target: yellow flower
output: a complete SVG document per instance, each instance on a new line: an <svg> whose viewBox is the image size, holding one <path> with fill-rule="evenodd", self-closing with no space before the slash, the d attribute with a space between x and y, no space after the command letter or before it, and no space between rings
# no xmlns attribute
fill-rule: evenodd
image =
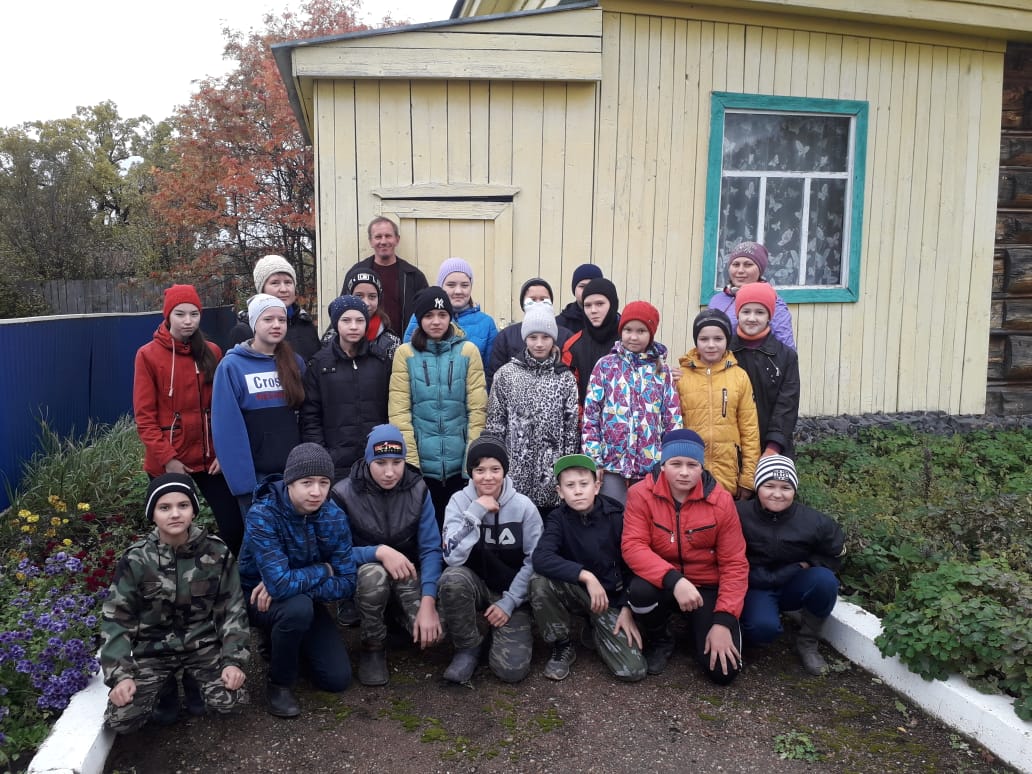
<svg viewBox="0 0 1032 774"><path fill-rule="evenodd" d="M19 581L23 581L27 578L25 574L21 572L17 572L15 578Z"/></svg>
<svg viewBox="0 0 1032 774"><path fill-rule="evenodd" d="M67 505L62 501L60 501L54 505L55 510L61 513L67 512Z"/></svg>
<svg viewBox="0 0 1032 774"><path fill-rule="evenodd" d="M45 537L51 538L56 537L56 531L54 528L50 528L48 529L47 529L45 533L44 532Z"/></svg>
<svg viewBox="0 0 1032 774"><path fill-rule="evenodd" d="M50 520L50 524L55 527L61 525L62 521L59 517L52 517Z"/></svg>
<svg viewBox="0 0 1032 774"><path fill-rule="evenodd" d="M66 538L62 540L62 544L66 547L68 547L72 545L72 540L68 538Z"/></svg>
<svg viewBox="0 0 1032 774"><path fill-rule="evenodd" d="M90 503L79 502L77 505L77 510L82 511L86 511L90 510Z"/></svg>
<svg viewBox="0 0 1032 774"><path fill-rule="evenodd" d="M48 496L48 501L51 505L55 505L59 502L61 502L61 498L58 495L52 494Z"/></svg>
<svg viewBox="0 0 1032 774"><path fill-rule="evenodd" d="M22 518L26 518L31 515L32 515L31 511L30 511L26 509L22 509L18 511L18 516Z"/></svg>
<svg viewBox="0 0 1032 774"><path fill-rule="evenodd" d="M37 523L39 520L39 516L35 514L30 514L26 519L27 522L31 524Z"/></svg>
<svg viewBox="0 0 1032 774"><path fill-rule="evenodd" d="M68 524L69 520L67 518L63 518L62 520L61 518L61 524L64 525Z"/></svg>
<svg viewBox="0 0 1032 774"><path fill-rule="evenodd" d="M21 531L25 533L28 533L34 531L33 527L29 525L22 525L21 527Z"/></svg>

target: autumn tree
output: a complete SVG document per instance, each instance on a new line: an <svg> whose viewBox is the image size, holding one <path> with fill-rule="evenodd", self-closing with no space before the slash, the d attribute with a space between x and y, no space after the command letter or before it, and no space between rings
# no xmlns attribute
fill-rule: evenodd
<svg viewBox="0 0 1032 774"><path fill-rule="evenodd" d="M182 240L186 234L192 235L201 252L201 262L229 261L234 274L249 277L254 261L267 252L284 255L296 268L300 293L314 291L315 226L313 209L314 177L311 147L306 146L270 48L273 43L352 32L366 28L357 21L361 4L355 0L307 0L296 14L290 11L264 17L262 30L246 32L225 30L225 57L237 64L225 77L207 79L174 119L179 133L169 148L174 159L168 168L156 171L157 191L151 202L168 225L167 238Z"/></svg>

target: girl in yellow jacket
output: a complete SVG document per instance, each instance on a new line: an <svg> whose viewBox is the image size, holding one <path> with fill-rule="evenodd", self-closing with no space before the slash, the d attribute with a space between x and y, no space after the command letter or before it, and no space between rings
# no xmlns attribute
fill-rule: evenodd
<svg viewBox="0 0 1032 774"><path fill-rule="evenodd" d="M753 495L755 467L760 454L758 420L752 385L747 373L737 365L734 355L728 350L731 334L730 319L720 310L706 309L699 313L692 324L696 347L680 359L682 374L678 384L684 427L695 431L704 439L706 467L722 486L737 499L747 499Z"/></svg>

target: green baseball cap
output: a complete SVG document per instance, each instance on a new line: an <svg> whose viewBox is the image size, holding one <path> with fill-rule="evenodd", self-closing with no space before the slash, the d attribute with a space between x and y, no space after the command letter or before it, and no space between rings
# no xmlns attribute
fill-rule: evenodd
<svg viewBox="0 0 1032 774"><path fill-rule="evenodd" d="M597 476L597 467L594 461L588 456L581 454L572 454L563 456L556 461L553 468L554 474L557 479L562 472L568 469L575 468L582 468L588 470Z"/></svg>

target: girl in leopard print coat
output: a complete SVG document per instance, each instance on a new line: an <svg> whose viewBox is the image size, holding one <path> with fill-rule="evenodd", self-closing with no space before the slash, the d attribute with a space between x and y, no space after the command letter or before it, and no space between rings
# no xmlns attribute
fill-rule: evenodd
<svg viewBox="0 0 1032 774"><path fill-rule="evenodd" d="M490 394L485 433L504 439L510 462L509 474L517 491L530 499L545 517L560 503L551 468L559 457L580 451L577 383L572 373L561 361L561 353L555 345L558 331L550 305L537 304L526 312L521 330L525 345L523 352L501 367L495 374Z"/></svg>

